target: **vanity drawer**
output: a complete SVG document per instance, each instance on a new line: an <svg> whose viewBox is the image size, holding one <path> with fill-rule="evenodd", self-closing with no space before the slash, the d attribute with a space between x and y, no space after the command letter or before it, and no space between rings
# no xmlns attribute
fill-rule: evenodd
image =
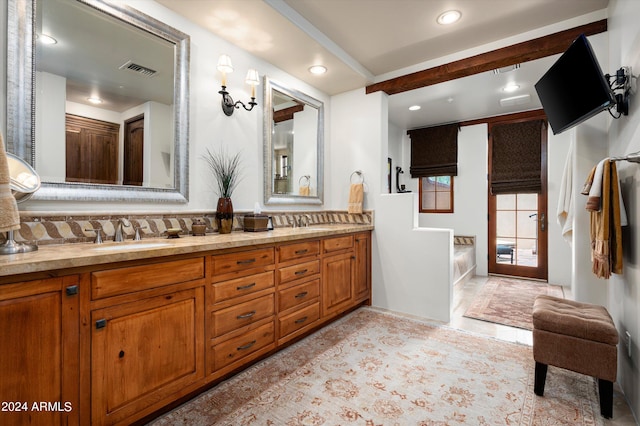
<svg viewBox="0 0 640 426"><path fill-rule="evenodd" d="M313 261L307 262L294 265L287 267L281 268L278 270L279 278L279 282L282 283L306 277L319 273L320 269L320 260L315 260Z"/></svg>
<svg viewBox="0 0 640 426"><path fill-rule="evenodd" d="M245 277L216 283L212 285L213 295L213 304L236 297L256 292L260 290L266 289L274 286L274 271L269 271L263 273L252 275Z"/></svg>
<svg viewBox="0 0 640 426"><path fill-rule="evenodd" d="M275 339L274 326L273 320L255 329L236 337L216 345L212 347L214 364L213 370L218 370L251 354L274 343Z"/></svg>
<svg viewBox="0 0 640 426"><path fill-rule="evenodd" d="M279 313L310 301L318 297L319 293L320 283L319 279L314 280L279 291Z"/></svg>
<svg viewBox="0 0 640 426"><path fill-rule="evenodd" d="M214 337L220 336L236 329L240 327L248 325L274 314L275 310L274 293L257 299L235 305L212 313L212 318Z"/></svg>
<svg viewBox="0 0 640 426"><path fill-rule="evenodd" d="M344 236L340 237L330 238L323 240L323 250L325 253L335 251L346 249L353 248L354 244L354 239L352 235Z"/></svg>
<svg viewBox="0 0 640 426"><path fill-rule="evenodd" d="M204 258L181 260L101 271L91 272L91 283L92 299L97 299L179 283L204 278L205 274Z"/></svg>
<svg viewBox="0 0 640 426"><path fill-rule="evenodd" d="M318 255L320 252L320 244L319 239L315 241L309 241L295 244L283 245L278 248L279 252L279 262L284 262L309 256Z"/></svg>
<svg viewBox="0 0 640 426"><path fill-rule="evenodd" d="M320 310L319 302L311 305L298 311L296 311L289 315L279 318L279 336L283 337L311 324L319 319Z"/></svg>
<svg viewBox="0 0 640 426"><path fill-rule="evenodd" d="M248 251L216 256L212 256L213 270L213 275L219 275L234 272L242 271L263 266L274 264L274 247Z"/></svg>

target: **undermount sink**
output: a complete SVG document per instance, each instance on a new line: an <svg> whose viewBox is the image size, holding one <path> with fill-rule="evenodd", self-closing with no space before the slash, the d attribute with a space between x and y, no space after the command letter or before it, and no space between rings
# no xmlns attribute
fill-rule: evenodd
<svg viewBox="0 0 640 426"><path fill-rule="evenodd" d="M123 251L139 249L158 248L171 246L171 243L161 242L138 242L134 241L132 242L128 242L118 243L111 245L98 246L91 249L93 250L98 251Z"/></svg>

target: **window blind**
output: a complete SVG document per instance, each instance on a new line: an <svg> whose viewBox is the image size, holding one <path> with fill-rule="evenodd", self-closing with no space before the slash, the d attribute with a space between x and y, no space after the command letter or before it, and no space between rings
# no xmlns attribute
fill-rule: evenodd
<svg viewBox="0 0 640 426"><path fill-rule="evenodd" d="M445 125L411 130L407 132L411 139L411 159L410 172L412 178L417 178L433 176L457 176L457 160L458 146L457 142L459 127L459 123Z"/></svg>
<svg viewBox="0 0 640 426"><path fill-rule="evenodd" d="M546 127L544 120L534 120L532 121L494 125L491 129L492 146L491 163L491 175L490 188L492 194L521 193L540 193L542 188L541 159L542 133Z"/></svg>

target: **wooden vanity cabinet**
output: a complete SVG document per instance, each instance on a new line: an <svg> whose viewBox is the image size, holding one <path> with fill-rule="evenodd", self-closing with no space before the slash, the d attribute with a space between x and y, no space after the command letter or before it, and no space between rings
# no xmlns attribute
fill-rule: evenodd
<svg viewBox="0 0 640 426"><path fill-rule="evenodd" d="M323 239L323 251L324 255L322 267L322 314L325 319L335 316L365 301L370 301L371 285L371 278L370 274L371 266L371 246L369 233L360 233L356 234Z"/></svg>
<svg viewBox="0 0 640 426"><path fill-rule="evenodd" d="M280 345L308 331L320 321L320 274L321 270L320 249L320 240L312 240L278 246L278 343Z"/></svg>
<svg viewBox="0 0 640 426"><path fill-rule="evenodd" d="M359 233L354 235L354 241L355 245L354 249L355 253L354 292L355 304L366 301L370 304L371 292L371 240L370 233Z"/></svg>
<svg viewBox="0 0 640 426"><path fill-rule="evenodd" d="M82 271L59 271L60 277L0 285L0 394L6 403L47 403L47 411L25 411L1 412L1 424L65 425L84 424L98 425L129 424L138 421L238 370L312 331L352 308L371 299L371 238L368 232L269 244L197 255L140 260L89 267Z"/></svg>
<svg viewBox="0 0 640 426"><path fill-rule="evenodd" d="M0 390L1 400L0 423L7 425L19 424L40 425L79 425L79 313L78 276L62 277L9 284L0 286Z"/></svg>
<svg viewBox="0 0 640 426"><path fill-rule="evenodd" d="M196 258L100 271L91 273L92 295L90 322L91 354L91 425L127 423L161 408L168 403L185 394L188 389L194 390L204 384L205 371L204 352L205 295L204 258Z"/></svg>
<svg viewBox="0 0 640 426"><path fill-rule="evenodd" d="M332 317L351 307L355 298L354 288L355 268L354 235L323 239L323 249L324 255L322 267L322 313L323 317Z"/></svg>
<svg viewBox="0 0 640 426"><path fill-rule="evenodd" d="M210 256L211 282L207 289L207 319L208 351L207 349L207 374L211 379L219 377L267 353L275 348L275 259L274 246Z"/></svg>

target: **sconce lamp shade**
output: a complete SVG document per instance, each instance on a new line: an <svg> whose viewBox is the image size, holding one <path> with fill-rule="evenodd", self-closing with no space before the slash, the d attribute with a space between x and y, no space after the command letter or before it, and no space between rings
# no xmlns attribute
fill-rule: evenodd
<svg viewBox="0 0 640 426"><path fill-rule="evenodd" d="M247 73L245 82L250 85L253 86L259 85L259 75L257 70L253 69L249 69Z"/></svg>
<svg viewBox="0 0 640 426"><path fill-rule="evenodd" d="M219 58L217 65L217 70L223 73L231 73L233 70L231 59L228 55L224 54L222 54Z"/></svg>
<svg viewBox="0 0 640 426"><path fill-rule="evenodd" d="M233 67L231 62L231 58L228 55L224 54L219 57L216 69L222 73L222 85L221 89L218 93L222 95L222 99L221 103L224 114L228 116L232 115L235 109L239 109L241 105L246 111L251 111L257 104L255 101L255 89L256 85L259 85L259 75L256 69L249 69L245 80L251 87L251 101L246 105L240 101L235 102L229 93L226 89L226 74L233 71Z"/></svg>

